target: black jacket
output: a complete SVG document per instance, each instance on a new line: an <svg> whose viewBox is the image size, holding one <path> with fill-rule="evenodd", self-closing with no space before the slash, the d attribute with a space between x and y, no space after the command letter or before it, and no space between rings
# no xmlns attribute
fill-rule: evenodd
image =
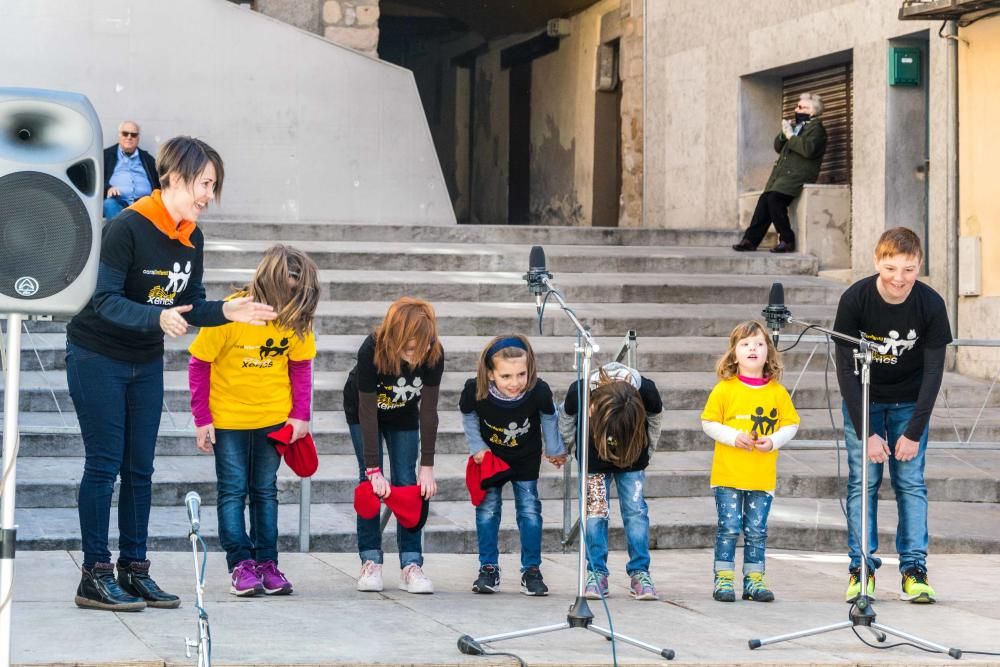
<svg viewBox="0 0 1000 667"><path fill-rule="evenodd" d="M104 196L106 199L108 190L111 186L110 181L118 160L117 152L119 147L117 143L104 150ZM140 148L137 148L143 166L153 190L161 188L157 173L155 163L155 159L147 152Z"/></svg>

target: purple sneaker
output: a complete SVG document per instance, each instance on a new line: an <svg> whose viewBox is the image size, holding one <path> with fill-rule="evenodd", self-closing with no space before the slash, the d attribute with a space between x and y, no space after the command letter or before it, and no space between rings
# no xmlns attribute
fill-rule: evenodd
<svg viewBox="0 0 1000 667"><path fill-rule="evenodd" d="M287 595L291 593L293 589L292 585L278 568L275 562L269 560L256 563L256 572L259 576L263 586L264 593L268 595Z"/></svg>
<svg viewBox="0 0 1000 667"><path fill-rule="evenodd" d="M249 559L239 562L231 573L231 579L232 583L230 593L237 596L246 597L251 597L264 592L264 588L260 576L257 572L257 564L253 559Z"/></svg>

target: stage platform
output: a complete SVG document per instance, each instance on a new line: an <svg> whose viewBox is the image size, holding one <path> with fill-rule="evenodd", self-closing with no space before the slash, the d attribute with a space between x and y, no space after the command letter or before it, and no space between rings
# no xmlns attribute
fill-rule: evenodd
<svg viewBox="0 0 1000 667"><path fill-rule="evenodd" d="M551 591L549 597L531 598L519 594L518 556L503 554L501 593L477 596L469 590L478 568L475 555L428 554L424 569L435 583L436 594L420 597L397 590L397 554L387 554L386 589L382 594L356 592L357 557L346 553L282 554L281 566L297 589L290 597L240 599L231 595L222 553L209 553L206 599L213 637L213 665L516 665L506 656L473 657L460 654L455 643L462 634L481 636L562 622L575 592L575 554L545 554L542 570ZM713 601L711 550L654 550L652 573L663 600L641 603L628 598L625 552L612 552L610 609L615 631L677 651L673 663L619 642L617 649L618 664L731 665L938 665L955 661L908 647L880 651L863 645L849 629L749 651L746 641L846 620L849 607L841 600L847 579L846 558L840 554L770 550L767 565L768 579L778 598L772 604ZM184 654L184 638L197 636L191 552L152 552L153 574L165 589L183 595L182 608L117 614L75 608L78 552L19 552L16 563L13 662L19 665L194 665ZM888 558L877 579L878 621L937 643L968 650L1000 651L1000 606L997 602L1000 555L934 555L932 547L929 579L940 595L937 605L915 605L897 600L899 580L894 559ZM612 665L611 643L584 629L566 631L497 643L493 649L515 653L530 665ZM1000 664L1000 657L965 655L961 663ZM592 603L597 625L608 627L606 612L599 601Z"/></svg>

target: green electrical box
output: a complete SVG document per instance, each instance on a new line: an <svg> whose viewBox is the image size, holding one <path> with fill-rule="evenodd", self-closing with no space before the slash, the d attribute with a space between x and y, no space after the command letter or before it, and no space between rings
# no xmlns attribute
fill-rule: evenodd
<svg viewBox="0 0 1000 667"><path fill-rule="evenodd" d="M921 53L918 48L898 47L889 47L889 86L919 86L921 81Z"/></svg>

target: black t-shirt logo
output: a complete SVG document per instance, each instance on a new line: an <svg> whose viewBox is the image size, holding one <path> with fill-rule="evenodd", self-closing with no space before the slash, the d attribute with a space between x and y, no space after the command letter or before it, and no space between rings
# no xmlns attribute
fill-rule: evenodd
<svg viewBox="0 0 1000 667"><path fill-rule="evenodd" d="M289 342L288 338L282 338L277 346L274 343L274 338L268 338L264 345L260 346L259 351L260 360L270 356L282 356L289 348Z"/></svg>
<svg viewBox="0 0 1000 667"><path fill-rule="evenodd" d="M751 421L753 425L752 431L760 435L766 435L773 434L778 421L776 408L772 408L768 416L764 416L764 407L758 406L755 410L755 414L751 416Z"/></svg>

